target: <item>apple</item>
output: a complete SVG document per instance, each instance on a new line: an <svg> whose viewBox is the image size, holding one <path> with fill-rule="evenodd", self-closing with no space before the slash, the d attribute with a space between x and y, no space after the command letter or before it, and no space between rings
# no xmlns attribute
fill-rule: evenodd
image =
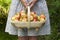
<svg viewBox="0 0 60 40"><path fill-rule="evenodd" d="M38 20L36 19L32 20L35 22Z"/></svg>
<svg viewBox="0 0 60 40"><path fill-rule="evenodd" d="M40 18L44 18L45 20L45 16L46 15L42 14L41 13Z"/></svg>
<svg viewBox="0 0 60 40"><path fill-rule="evenodd" d="M35 14L34 13L33 20L33 21L37 21L38 19L37 15Z"/></svg>
<svg viewBox="0 0 60 40"><path fill-rule="evenodd" d="M15 19L18 20L20 19L19 13L18 15L15 15Z"/></svg>
<svg viewBox="0 0 60 40"><path fill-rule="evenodd" d="M12 19L12 21L19 21L18 18L19 17L13 16Z"/></svg>
<svg viewBox="0 0 60 40"><path fill-rule="evenodd" d="M20 20L16 20L14 21L18 21Z"/></svg>
<svg viewBox="0 0 60 40"><path fill-rule="evenodd" d="M38 16L38 21L40 21L40 16Z"/></svg>
<svg viewBox="0 0 60 40"><path fill-rule="evenodd" d="M31 12L31 14L33 17L35 13L36 14L35 12Z"/></svg>
<svg viewBox="0 0 60 40"><path fill-rule="evenodd" d="M22 22L26 22L27 20L27 18L23 18L22 21Z"/></svg>
<svg viewBox="0 0 60 40"><path fill-rule="evenodd" d="M14 15L11 19L13 22L15 19Z"/></svg>
<svg viewBox="0 0 60 40"><path fill-rule="evenodd" d="M27 17L26 13L24 12L26 11L21 11L20 14L22 18Z"/></svg>
<svg viewBox="0 0 60 40"><path fill-rule="evenodd" d="M34 17L33 21L37 21L38 20L37 17Z"/></svg>
<svg viewBox="0 0 60 40"><path fill-rule="evenodd" d="M45 19L44 18L40 18L40 21L44 21Z"/></svg>
<svg viewBox="0 0 60 40"><path fill-rule="evenodd" d="M33 20L33 16L31 14L30 18L31 22Z"/></svg>

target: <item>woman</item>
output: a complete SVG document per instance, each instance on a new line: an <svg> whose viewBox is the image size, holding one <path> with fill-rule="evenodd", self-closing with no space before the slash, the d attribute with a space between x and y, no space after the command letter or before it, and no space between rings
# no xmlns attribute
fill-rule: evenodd
<svg viewBox="0 0 60 40"><path fill-rule="evenodd" d="M12 35L18 35L18 39L21 40L37 40L37 36L42 35L46 35L50 34L50 24L48 11L47 7L46 2L45 0L12 0L11 7L10 5L10 10L8 16L6 27L5 32L7 32ZM18 29L12 26L14 25L11 25L10 20L10 19L14 14L15 16L15 13L20 11L25 8L27 9L28 4L30 6L31 10L31 11L35 11L39 16L41 12L42 14L42 11L45 15L47 20L44 26L40 29L39 30L38 32L34 31L36 30L32 28L32 29L28 31L27 28L22 29Z"/></svg>

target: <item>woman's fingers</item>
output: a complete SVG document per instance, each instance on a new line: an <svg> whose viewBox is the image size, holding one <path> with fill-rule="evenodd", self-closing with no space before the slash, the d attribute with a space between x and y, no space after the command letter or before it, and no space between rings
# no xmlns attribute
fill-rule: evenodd
<svg viewBox="0 0 60 40"><path fill-rule="evenodd" d="M29 5L31 9L37 1L38 0L34 0L28 3L27 4L25 0L21 0L21 1L27 10L27 8Z"/></svg>
<svg viewBox="0 0 60 40"><path fill-rule="evenodd" d="M29 3L31 8L34 6L37 1L38 0L33 0L33 1Z"/></svg>
<svg viewBox="0 0 60 40"><path fill-rule="evenodd" d="M30 6L31 9L34 5L34 4L33 2Z"/></svg>
<svg viewBox="0 0 60 40"><path fill-rule="evenodd" d="M21 0L22 3L26 8L27 4L25 0Z"/></svg>

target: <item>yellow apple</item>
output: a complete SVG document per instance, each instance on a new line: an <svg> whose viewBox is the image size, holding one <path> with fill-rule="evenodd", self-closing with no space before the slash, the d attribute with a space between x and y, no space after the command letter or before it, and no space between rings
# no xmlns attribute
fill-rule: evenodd
<svg viewBox="0 0 60 40"><path fill-rule="evenodd" d="M44 18L40 18L40 21L44 21L45 19Z"/></svg>
<svg viewBox="0 0 60 40"><path fill-rule="evenodd" d="M19 21L22 21L22 19L21 17Z"/></svg>
<svg viewBox="0 0 60 40"><path fill-rule="evenodd" d="M26 17L27 16L25 12L21 12L21 17Z"/></svg>
<svg viewBox="0 0 60 40"><path fill-rule="evenodd" d="M41 13L40 18L44 18L45 20L45 16L46 15L42 14Z"/></svg>
<svg viewBox="0 0 60 40"><path fill-rule="evenodd" d="M35 14L33 18L33 21L38 21L38 18L36 14Z"/></svg>
<svg viewBox="0 0 60 40"><path fill-rule="evenodd" d="M32 21L33 20L33 16L30 16L30 20Z"/></svg>
<svg viewBox="0 0 60 40"><path fill-rule="evenodd" d="M19 15L16 15L14 16L16 20L19 20L20 19Z"/></svg>
<svg viewBox="0 0 60 40"><path fill-rule="evenodd" d="M38 20L40 21L40 16L38 16Z"/></svg>
<svg viewBox="0 0 60 40"><path fill-rule="evenodd" d="M15 19L15 17L12 17L11 20L14 21Z"/></svg>
<svg viewBox="0 0 60 40"><path fill-rule="evenodd" d="M23 22L27 22L27 18L23 18L22 21Z"/></svg>

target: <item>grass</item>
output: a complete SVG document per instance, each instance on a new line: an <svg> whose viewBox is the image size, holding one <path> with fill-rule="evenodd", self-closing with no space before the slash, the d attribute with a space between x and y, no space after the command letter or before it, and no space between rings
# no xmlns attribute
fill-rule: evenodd
<svg viewBox="0 0 60 40"><path fill-rule="evenodd" d="M17 40L17 36L14 36L10 35L7 33L0 31L0 40Z"/></svg>

